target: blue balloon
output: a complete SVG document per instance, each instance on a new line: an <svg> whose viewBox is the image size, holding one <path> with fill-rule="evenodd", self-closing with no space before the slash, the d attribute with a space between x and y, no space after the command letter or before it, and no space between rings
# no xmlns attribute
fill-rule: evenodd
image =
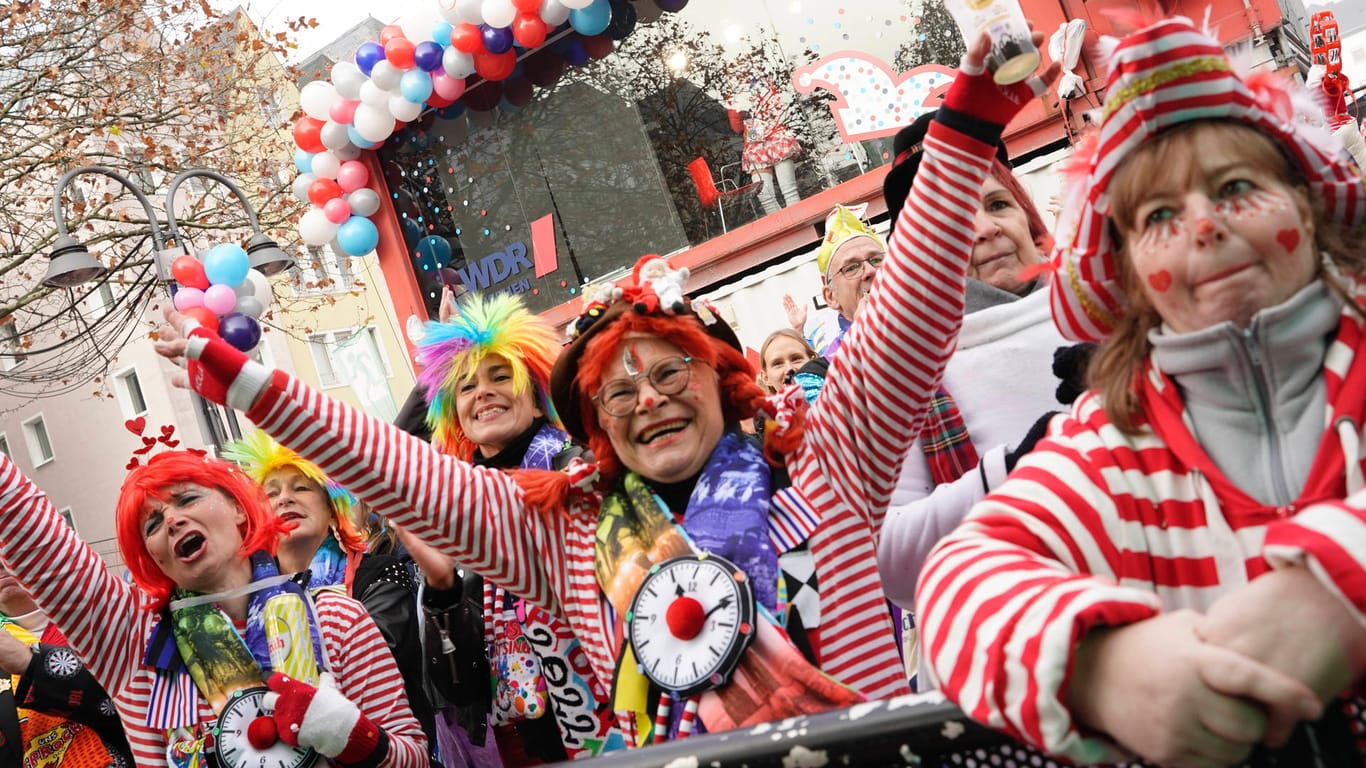
<svg viewBox="0 0 1366 768"><path fill-rule="evenodd" d="M227 243L215 246L206 253L202 260L205 274L211 284L236 287L246 279L250 268L248 255L240 245Z"/></svg>
<svg viewBox="0 0 1366 768"><path fill-rule="evenodd" d="M359 45L355 55L355 61L359 69L368 77L375 64L386 58L384 48L377 42L370 41Z"/></svg>
<svg viewBox="0 0 1366 768"><path fill-rule="evenodd" d="M608 0L594 0L591 4L583 8L572 9L569 14L569 22L574 30L585 36L595 36L606 30L611 21L611 7Z"/></svg>
<svg viewBox="0 0 1366 768"><path fill-rule="evenodd" d="M441 108L436 111L437 116L444 120L452 120L461 116L465 110L464 104L460 102L456 102L448 106Z"/></svg>
<svg viewBox="0 0 1366 768"><path fill-rule="evenodd" d="M511 49L514 41L514 37L509 27L492 27L486 24L480 24L484 46L489 53L500 54Z"/></svg>
<svg viewBox="0 0 1366 768"><path fill-rule="evenodd" d="M521 111L522 107L514 104L509 101L506 96L500 98L499 109L506 114L515 114Z"/></svg>
<svg viewBox="0 0 1366 768"><path fill-rule="evenodd" d="M341 224L337 231L336 241L349 256L363 256L374 250L379 241L379 233L373 222L365 217L353 215Z"/></svg>
<svg viewBox="0 0 1366 768"><path fill-rule="evenodd" d="M353 125L348 124L346 127L348 138L352 144L361 149L368 149L376 146L377 142L371 142L362 137Z"/></svg>
<svg viewBox="0 0 1366 768"><path fill-rule="evenodd" d="M402 96L407 100L414 103L421 104L431 95L433 88L431 77L429 73L421 69L410 69L401 76L399 84L399 90Z"/></svg>
<svg viewBox="0 0 1366 768"><path fill-rule="evenodd" d="M451 36L453 29L453 25L445 21L440 21L433 25L431 33L434 40L440 45L444 47L450 44Z"/></svg>
<svg viewBox="0 0 1366 768"><path fill-rule="evenodd" d="M295 164L300 173L310 173L311 171L314 154L299 148L295 150L294 159Z"/></svg>
<svg viewBox="0 0 1366 768"><path fill-rule="evenodd" d="M260 325L256 319L242 313L234 312L220 318L218 333L221 338L235 348L243 352L249 352L256 347L262 336Z"/></svg>
<svg viewBox="0 0 1366 768"><path fill-rule="evenodd" d="M573 39L567 44L562 57L569 66L581 66L589 60L589 56L579 39Z"/></svg>
<svg viewBox="0 0 1366 768"><path fill-rule="evenodd" d="M450 261L452 250L450 243L446 238L434 235L423 238L419 241L416 249L419 257L419 264L423 269L434 273Z"/></svg>
<svg viewBox="0 0 1366 768"><path fill-rule="evenodd" d="M441 66L444 51L438 43L430 41L424 41L417 44L414 51L414 61L416 66L422 70L430 72Z"/></svg>

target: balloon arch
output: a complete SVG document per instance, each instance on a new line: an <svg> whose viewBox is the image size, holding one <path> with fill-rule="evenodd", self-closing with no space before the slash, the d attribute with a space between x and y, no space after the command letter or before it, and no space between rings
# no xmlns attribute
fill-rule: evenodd
<svg viewBox="0 0 1366 768"><path fill-rule="evenodd" d="M379 231L370 218L380 210L379 195L369 187L369 171L359 156L431 108L457 115L462 108L485 111L499 106L513 112L530 102L535 87L553 86L567 66L576 66L611 53L614 41L626 38L638 23L653 21L663 12L678 12L689 0L432 0L431 7L383 28L379 41L361 43L352 59L336 62L328 79L307 83L299 93L303 116L294 124L295 164L300 173L292 185L295 195L312 205L299 221L300 237L308 247L328 245L352 257L367 254L378 245Z"/></svg>

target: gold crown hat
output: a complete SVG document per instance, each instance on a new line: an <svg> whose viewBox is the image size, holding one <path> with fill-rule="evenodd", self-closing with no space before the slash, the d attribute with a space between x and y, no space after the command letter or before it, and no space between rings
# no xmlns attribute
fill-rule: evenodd
<svg viewBox="0 0 1366 768"><path fill-rule="evenodd" d="M829 279L828 270L834 254L839 247L855 237L867 237L873 240L886 252L887 246L885 240L875 232L864 222L863 217L869 206L865 203L853 206L836 205L825 218L825 235L817 252L817 265L823 277Z"/></svg>
<svg viewBox="0 0 1366 768"><path fill-rule="evenodd" d="M1301 170L1311 191L1323 201L1328 217L1349 233L1360 228L1366 208L1366 193L1358 170L1325 126L1321 108L1304 87L1276 73L1238 74L1217 39L1182 16L1155 22L1119 40L1103 37L1096 60L1109 60L1106 95L1097 130L1087 136L1068 163L1066 203L1051 261L1051 302L1055 322L1063 336L1076 341L1100 341L1110 333L1127 306L1120 283L1113 237L1110 229L1108 187L1117 168L1145 141L1172 127L1199 120L1225 120L1247 124L1271 138Z"/></svg>

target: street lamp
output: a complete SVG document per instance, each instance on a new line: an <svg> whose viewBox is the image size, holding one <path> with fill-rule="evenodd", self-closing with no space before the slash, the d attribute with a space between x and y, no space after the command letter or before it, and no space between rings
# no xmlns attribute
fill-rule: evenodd
<svg viewBox="0 0 1366 768"><path fill-rule="evenodd" d="M182 172L173 179L168 190L166 206L169 232L176 245L184 246L177 227L174 211L175 193L182 182L193 177L210 178L224 185L232 192L246 212L253 233L245 248L249 258L249 265L268 277L279 273L293 266L295 260L288 255L268 236L262 231L257 214L243 190L228 177L207 169L190 169Z"/></svg>
<svg viewBox="0 0 1366 768"><path fill-rule="evenodd" d="M169 224L168 233L177 246L169 249L155 210L146 194L126 176L105 166L87 166L68 171L58 180L53 197L53 215L58 235L49 256L50 263L42 284L52 288L71 289L106 275L109 270L90 255L85 246L68 232L61 201L66 187L79 175L96 174L108 177L132 193L144 210L154 247L157 275L167 286L169 293L174 296L175 286L165 269L177 255L188 252L180 237L173 214L174 192L184 179L194 176L208 176L228 186L245 209L254 234L247 245L251 265L267 274L275 274L293 265L293 260L262 232L256 212L240 188L225 176L203 169L193 169L177 175L169 188L166 207ZM208 436L217 454L229 437L240 440L240 429L233 414L227 414L192 391L196 417L203 434Z"/></svg>

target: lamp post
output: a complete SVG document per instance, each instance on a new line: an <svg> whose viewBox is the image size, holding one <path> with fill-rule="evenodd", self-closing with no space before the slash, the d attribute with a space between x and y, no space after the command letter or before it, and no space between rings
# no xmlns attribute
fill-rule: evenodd
<svg viewBox="0 0 1366 768"><path fill-rule="evenodd" d="M190 177L205 176L224 184L232 191L246 212L253 232L247 246L251 266L268 275L276 274L293 265L293 260L262 232L256 212L241 189L226 176L204 169L191 169L177 175L168 190L166 208L169 226L165 234L150 200L142 190L123 174L105 166L87 166L67 171L58 181L53 194L53 216L58 236L49 255L50 263L42 284L52 288L71 289L104 276L109 270L92 256L81 242L67 231L62 203L63 192L77 176L88 174L102 175L115 181L135 197L146 215L154 247L157 276L173 298L176 286L166 270L176 256L189 252L181 238L174 217L174 195L180 183ZM229 438L238 439L241 435L235 415L208 402L195 393L191 394L199 427L218 453ZM167 234L174 243L174 247L167 247Z"/></svg>

